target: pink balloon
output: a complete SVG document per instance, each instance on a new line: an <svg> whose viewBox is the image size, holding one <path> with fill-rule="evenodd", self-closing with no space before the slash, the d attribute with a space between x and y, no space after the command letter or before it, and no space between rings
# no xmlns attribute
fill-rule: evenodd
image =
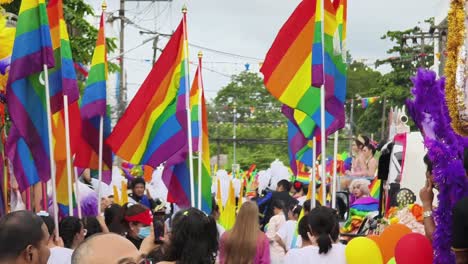
<svg viewBox="0 0 468 264"><path fill-rule="evenodd" d="M430 242L425 236L418 233L412 233L404 236L399 240L396 246L395 251L395 257L396 263L401 264L429 264L433 263L433 250Z"/></svg>

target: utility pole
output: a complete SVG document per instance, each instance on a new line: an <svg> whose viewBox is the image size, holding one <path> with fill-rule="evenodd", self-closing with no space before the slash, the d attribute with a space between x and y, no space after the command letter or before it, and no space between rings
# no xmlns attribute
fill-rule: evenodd
<svg viewBox="0 0 468 264"><path fill-rule="evenodd" d="M125 29L124 31L125 25L125 0L120 0L120 8L119 12L120 24L120 46L119 51L121 55L120 54L120 59L119 63L120 69L119 87L120 89L118 101L119 106L118 109L118 117L119 119L122 115L126 107L126 87L124 65L124 35Z"/></svg>
<svg viewBox="0 0 468 264"><path fill-rule="evenodd" d="M119 12L120 26L120 35L119 33L120 41L120 49L119 47L120 55L120 60L119 64L120 68L120 78L119 82L120 90L118 101L119 100L118 114L120 118L126 108L127 102L127 94L126 79L124 65L124 55L125 51L124 50L125 24L126 20L125 15L125 2L172 2L172 0L120 0L120 8ZM158 44L157 43L157 39L155 39L154 45ZM154 58L156 54L156 50L154 51Z"/></svg>

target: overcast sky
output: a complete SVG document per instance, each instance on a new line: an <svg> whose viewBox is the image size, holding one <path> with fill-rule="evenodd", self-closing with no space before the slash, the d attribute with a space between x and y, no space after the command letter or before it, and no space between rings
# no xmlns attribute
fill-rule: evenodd
<svg viewBox="0 0 468 264"><path fill-rule="evenodd" d="M225 55L204 49L204 84L207 98L215 97L216 92L230 81L230 76L245 70L245 64L249 64L250 71L258 72L259 66L280 28L301 0L176 0L171 3L159 2L126 2L126 16L142 27L164 33L171 33L177 26L181 18L181 8L185 3L188 8L188 33L189 43L223 52L235 54L241 56ZM370 67L376 59L388 57L386 51L392 44L379 38L388 30L404 29L418 25L418 22L433 16L439 16L445 12L446 0L348 0L348 21L347 48L355 59L366 60ZM150 70L153 51L151 42L125 54L129 98L132 98ZM131 25L126 25L125 51L137 46L152 36L139 34L140 30ZM108 12L116 12L119 7L119 0L107 0ZM189 50L191 61L196 62L199 48L191 46ZM109 36L118 36L119 22L105 33ZM96 10L100 10L100 0L88 0ZM157 47L163 48L167 41L162 38ZM197 66L191 65L191 77ZM115 86L111 83L109 89Z"/></svg>

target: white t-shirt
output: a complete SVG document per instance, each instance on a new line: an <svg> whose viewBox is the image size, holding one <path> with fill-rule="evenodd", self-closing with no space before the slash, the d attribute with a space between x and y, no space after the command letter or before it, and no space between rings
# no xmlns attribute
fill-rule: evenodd
<svg viewBox="0 0 468 264"><path fill-rule="evenodd" d="M71 259L73 252L73 250L67 248L59 247L52 247L54 248L50 248L50 256L47 263L50 264L69 264L71 263Z"/></svg>
<svg viewBox="0 0 468 264"><path fill-rule="evenodd" d="M297 221L295 220L289 220L278 230L277 234L282 240L286 245L286 247L288 251L292 248L300 248L302 244L302 240L300 235L298 233L295 237L295 232L297 228Z"/></svg>
<svg viewBox="0 0 468 264"><path fill-rule="evenodd" d="M345 251L346 246L340 243L336 243L338 244L333 244L331 249L325 254L319 254L319 246L308 246L301 248L293 249L288 252L284 260L284 264L320 263L321 264L347 264L346 260Z"/></svg>

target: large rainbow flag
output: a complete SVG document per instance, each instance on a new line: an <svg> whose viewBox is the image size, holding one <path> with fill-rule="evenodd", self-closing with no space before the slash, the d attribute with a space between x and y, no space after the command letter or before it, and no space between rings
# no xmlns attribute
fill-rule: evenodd
<svg viewBox="0 0 468 264"><path fill-rule="evenodd" d="M320 85L325 84L326 95L325 102L325 126L328 136L344 126L344 102L346 91L346 64L343 59L346 28L346 0L325 0L323 9L325 21L322 21L322 10L321 1L315 0L303 0L279 32L266 58L261 70L265 77L265 85L272 95L289 107L295 109L293 117L297 125L307 139L318 134L321 121L320 108ZM322 35L322 22L325 27Z"/></svg>
<svg viewBox="0 0 468 264"><path fill-rule="evenodd" d="M81 124L78 120L80 120L80 112L78 103L79 95L79 90L76 79L76 76L67 29L63 14L63 4L62 0L51 0L48 4L47 9L50 25L52 44L54 50L55 66L49 73L51 97L52 122L52 126L54 149L54 157L56 164L56 177L57 201L61 209L68 209L63 214L68 215L69 196L68 191L69 184L67 174L66 140L65 119L64 96L68 96L68 109L70 132L70 144L71 156L75 153L80 140ZM74 170L72 168L72 175ZM72 182L74 177L72 176Z"/></svg>
<svg viewBox="0 0 468 264"><path fill-rule="evenodd" d="M323 71L322 36L320 24L321 14L321 1L313 0L303 0L286 22L281 29L267 54L261 70L264 76L264 82L267 89L272 95L283 103L292 108L301 110L309 116L313 116L320 108L320 86L323 82Z"/></svg>
<svg viewBox="0 0 468 264"><path fill-rule="evenodd" d="M107 140L113 151L119 156L133 164L142 164L149 165L154 168L166 161L162 178L169 190L168 201L175 202L182 206L190 206L190 195L189 174L185 164L188 148L186 107L189 102L189 97L187 59L188 42L185 27L185 15L175 31L158 60Z"/></svg>
<svg viewBox="0 0 468 264"><path fill-rule="evenodd" d="M83 129L81 133L82 138L82 142L78 148L74 163L76 167L85 168L89 168L95 170L99 169L99 156L100 118L103 117L103 141L109 136L111 129L110 120L107 109L106 94L107 68L107 58L104 27L105 29L104 18L104 12L102 12L100 20L100 26L91 65L81 103L82 123ZM103 181L109 184L111 181L112 151L107 143L103 142L103 167Z"/></svg>
<svg viewBox="0 0 468 264"><path fill-rule="evenodd" d="M51 175L51 169L48 160L51 154L48 147L49 139L47 124L46 98L44 86L44 77L41 73L45 66L49 68L54 67L54 59L48 19L44 0L30 0L21 2L14 45L12 55L7 90L7 102L11 120L12 121L9 140L7 145L8 155L13 164L14 171L21 191L40 181L47 181ZM32 174L27 173L27 169L31 169Z"/></svg>
<svg viewBox="0 0 468 264"><path fill-rule="evenodd" d="M206 105L204 94L202 75L202 64L201 57L199 57L199 62L190 93L190 97L192 124L197 122L196 126L192 125L193 128L197 129L196 133L192 128L192 138L194 138L194 151L202 151L201 175L198 174L198 162L196 168L194 173L195 197L198 197L199 183L199 177L201 177L201 204L200 208L207 214L211 213L212 200L211 189L210 157L207 114ZM198 138L194 137L198 134ZM198 115L194 115L195 112Z"/></svg>

